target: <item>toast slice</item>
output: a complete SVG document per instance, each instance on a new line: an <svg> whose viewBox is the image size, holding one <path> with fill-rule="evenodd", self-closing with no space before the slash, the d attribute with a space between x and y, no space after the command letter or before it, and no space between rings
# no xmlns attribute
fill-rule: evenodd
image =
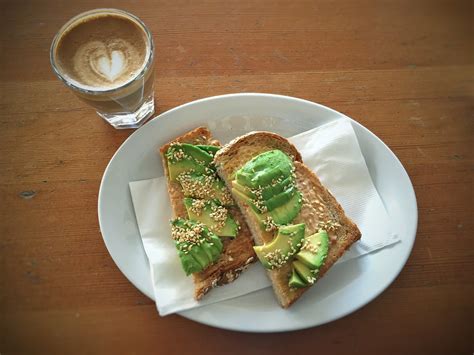
<svg viewBox="0 0 474 355"><path fill-rule="evenodd" d="M318 178L308 167L303 164L301 156L294 145L281 136L268 132L252 132L235 139L225 146L215 155L214 160L219 175L231 191L231 183L235 173L239 169L255 156L267 151L278 149L282 151L292 158L295 169L296 181L296 186L302 195L302 206L300 212L291 224L305 223L306 227L305 234L307 236L317 233L319 229L324 229L328 232L330 240L327 258L320 270L318 279L324 275L327 271L343 254L353 243L360 239L361 234L358 228L345 214L342 208L328 190L323 186ZM267 271L272 283L276 297L283 308L287 308L300 298L310 287L300 288L290 288L288 281L292 268L291 263L287 262L279 268ZM259 221L249 205L234 195L251 231L256 245L260 245L271 242L274 237L273 232L262 230L259 225Z"/></svg>
<svg viewBox="0 0 474 355"><path fill-rule="evenodd" d="M192 274L195 287L195 299L199 300L214 287L232 282L240 275L243 270L256 260L255 253L253 249L253 241L252 236L238 207L230 207L229 212L236 221L241 225L237 235L234 239L226 238L223 242L223 251L216 263L212 264L204 270L200 272ZM167 177L168 191L173 212L175 218L188 218L187 212L184 203L184 195L181 186L178 182L170 180L167 161L165 155L171 144L175 142L195 144L211 145L220 146L219 141L212 139L210 131L204 127L199 127L176 138L159 149L159 154L161 155L165 176Z"/></svg>

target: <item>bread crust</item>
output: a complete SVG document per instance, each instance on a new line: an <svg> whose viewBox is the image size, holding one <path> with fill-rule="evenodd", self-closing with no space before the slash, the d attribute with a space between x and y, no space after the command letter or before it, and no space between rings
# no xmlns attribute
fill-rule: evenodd
<svg viewBox="0 0 474 355"><path fill-rule="evenodd" d="M295 169L297 189L302 193L303 202L301 212L292 223L306 223L305 235L315 234L321 227L321 223L336 223L340 226L328 231L331 239L327 258L319 273L319 280L353 243L360 239L361 234L358 228L345 214L342 208L335 198L321 183L317 176L306 166L302 162L301 155L291 143L284 138L273 133L265 132L253 132L235 139L221 149L214 158L218 173L232 192L231 182L236 171L252 158L263 152L274 149L282 150L293 158ZM288 281L291 270L291 262L278 269L266 271L272 283L275 294L282 308L287 308L300 298L309 288L294 289L289 287ZM273 238L273 233L262 231L257 220L250 211L250 206L234 196L243 214L252 233L256 245L261 245L270 242Z"/></svg>
<svg viewBox="0 0 474 355"><path fill-rule="evenodd" d="M223 240L223 251L218 261L201 272L192 274L195 287L195 299L199 300L214 287L232 282L252 263L256 261L256 257L253 248L253 240L250 232L240 211L237 207L230 207L229 212L232 216L240 225L240 229L235 239L227 238ZM187 218L187 213L184 204L184 196L180 184L170 180L167 162L165 154L168 149L173 142L196 144L214 145L219 146L219 142L211 138L211 132L205 127L199 127L178 137L161 147L158 152L161 156L164 173L167 178L167 186L174 217Z"/></svg>

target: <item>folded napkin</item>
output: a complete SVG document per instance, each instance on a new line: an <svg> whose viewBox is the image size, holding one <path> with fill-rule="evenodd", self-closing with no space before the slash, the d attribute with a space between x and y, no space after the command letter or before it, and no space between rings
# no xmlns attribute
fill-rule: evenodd
<svg viewBox="0 0 474 355"><path fill-rule="evenodd" d="M362 239L351 247L339 261L340 262L364 255L399 241L398 235L391 233L390 220L380 197L373 184L349 119L339 119L289 138L302 154L303 160L318 176L343 207L346 213L358 226L362 233ZM186 277L181 267L174 243L170 236L169 220L172 216L167 190L165 177L158 177L153 179L131 182L129 184L138 225L144 248L149 260L156 303L160 315L162 316L240 296L271 286L263 268L258 262L252 265L235 282L214 289L200 301L193 300L194 288L192 277Z"/></svg>

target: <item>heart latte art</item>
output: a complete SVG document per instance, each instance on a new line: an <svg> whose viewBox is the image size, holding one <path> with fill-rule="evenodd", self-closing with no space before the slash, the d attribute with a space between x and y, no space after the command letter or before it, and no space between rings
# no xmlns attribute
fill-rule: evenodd
<svg viewBox="0 0 474 355"><path fill-rule="evenodd" d="M92 17L73 26L65 32L58 45L56 55L62 71L72 80L84 88L104 90L116 88L134 79L142 70L146 60L147 50L145 33L138 25L131 20L118 15L109 15L105 15Z"/></svg>
<svg viewBox="0 0 474 355"><path fill-rule="evenodd" d="M93 86L115 86L126 82L132 78L136 73L137 69L140 69L143 60L134 48L133 45L122 39L115 39L106 44L99 41L93 41L86 43L79 47L73 58L74 69L82 83Z"/></svg>

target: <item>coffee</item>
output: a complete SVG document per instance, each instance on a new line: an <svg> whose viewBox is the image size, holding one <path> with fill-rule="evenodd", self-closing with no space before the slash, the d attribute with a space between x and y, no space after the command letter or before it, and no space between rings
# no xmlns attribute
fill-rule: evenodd
<svg viewBox="0 0 474 355"><path fill-rule="evenodd" d="M98 114L117 128L137 127L150 117L154 110L153 87L153 44L151 35L143 23L136 17L124 11L113 9L97 9L78 15L65 24L56 36L51 47L51 61L53 69L60 79L73 90L78 97L90 105L96 108Z"/></svg>
<svg viewBox="0 0 474 355"><path fill-rule="evenodd" d="M147 52L145 32L134 21L118 14L97 14L85 18L71 25L62 35L59 39L55 54L59 70L78 86L86 89L103 90L109 90L120 86L131 80L140 72L144 65Z"/></svg>

